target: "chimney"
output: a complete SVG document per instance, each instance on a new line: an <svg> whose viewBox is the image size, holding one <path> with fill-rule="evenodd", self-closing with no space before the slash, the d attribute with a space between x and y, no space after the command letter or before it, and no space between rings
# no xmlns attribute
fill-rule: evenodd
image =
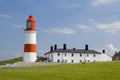
<svg viewBox="0 0 120 80"><path fill-rule="evenodd" d="M50 51L53 51L53 46L51 46Z"/></svg>
<svg viewBox="0 0 120 80"><path fill-rule="evenodd" d="M103 53L105 53L105 50L103 50Z"/></svg>
<svg viewBox="0 0 120 80"><path fill-rule="evenodd" d="M54 50L57 50L57 45L55 43L54 48Z"/></svg>
<svg viewBox="0 0 120 80"><path fill-rule="evenodd" d="M72 49L75 50L75 48Z"/></svg>
<svg viewBox="0 0 120 80"><path fill-rule="evenodd" d="M85 50L88 50L88 45L85 45Z"/></svg>
<svg viewBox="0 0 120 80"><path fill-rule="evenodd" d="M66 44L63 44L63 49L66 50Z"/></svg>

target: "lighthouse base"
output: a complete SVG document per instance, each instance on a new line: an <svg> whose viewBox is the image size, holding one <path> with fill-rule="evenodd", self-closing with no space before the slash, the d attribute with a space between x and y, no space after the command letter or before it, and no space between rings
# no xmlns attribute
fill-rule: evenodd
<svg viewBox="0 0 120 80"><path fill-rule="evenodd" d="M24 55L23 61L26 62L35 62L37 58L36 55L36 53L32 52L25 52Z"/></svg>

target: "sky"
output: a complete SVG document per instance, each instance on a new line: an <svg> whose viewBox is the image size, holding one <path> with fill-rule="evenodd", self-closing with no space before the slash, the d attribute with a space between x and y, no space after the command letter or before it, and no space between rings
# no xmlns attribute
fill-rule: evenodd
<svg viewBox="0 0 120 80"><path fill-rule="evenodd" d="M120 47L120 4L120 0L0 0L0 37L1 35L0 42L0 61L17 57L23 56L24 52L23 53L24 47L24 30L26 26L26 21L29 15L33 15L35 17L37 26L37 55L42 57L44 53L49 51L50 50L50 46L52 46L57 43L58 47L58 48L62 48L63 44L65 43L67 44L67 48L71 48L84 49L84 47L87 43L89 45L89 49L93 49L102 52L103 49L105 49L107 54L111 56L113 55L115 51L119 51Z"/></svg>

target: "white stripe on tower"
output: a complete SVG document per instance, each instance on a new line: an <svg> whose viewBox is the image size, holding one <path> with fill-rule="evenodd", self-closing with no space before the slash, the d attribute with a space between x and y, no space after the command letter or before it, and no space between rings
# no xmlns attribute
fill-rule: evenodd
<svg viewBox="0 0 120 80"><path fill-rule="evenodd" d="M37 51L36 46L36 22L33 16L29 16L29 19L28 17L26 28L24 32L25 32L25 38L24 51L24 62L35 62L37 58L36 55L36 49Z"/></svg>
<svg viewBox="0 0 120 80"><path fill-rule="evenodd" d="M25 31L25 44L36 44L36 31Z"/></svg>

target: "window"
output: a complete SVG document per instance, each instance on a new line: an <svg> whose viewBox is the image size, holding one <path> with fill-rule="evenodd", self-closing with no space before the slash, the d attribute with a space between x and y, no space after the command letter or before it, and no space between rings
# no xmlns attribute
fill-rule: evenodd
<svg viewBox="0 0 120 80"><path fill-rule="evenodd" d="M87 61L90 62L90 60Z"/></svg>
<svg viewBox="0 0 120 80"><path fill-rule="evenodd" d="M82 60L80 60L80 63L82 63Z"/></svg>
<svg viewBox="0 0 120 80"><path fill-rule="evenodd" d="M58 53L58 56L60 56L60 53Z"/></svg>
<svg viewBox="0 0 120 80"><path fill-rule="evenodd" d="M73 52L71 56L74 56Z"/></svg>
<svg viewBox="0 0 120 80"><path fill-rule="evenodd" d="M65 63L67 63L67 60L65 60Z"/></svg>
<svg viewBox="0 0 120 80"><path fill-rule="evenodd" d="M74 60L70 61L73 63L74 63Z"/></svg>
<svg viewBox="0 0 120 80"><path fill-rule="evenodd" d="M89 57L89 54L87 54L87 57Z"/></svg>
<svg viewBox="0 0 120 80"><path fill-rule="evenodd" d="M94 57L97 55L93 54L93 58Z"/></svg>
<svg viewBox="0 0 120 80"><path fill-rule="evenodd" d="M48 62L51 62L51 60L48 60Z"/></svg>
<svg viewBox="0 0 120 80"><path fill-rule="evenodd" d="M66 57L66 52L65 55Z"/></svg>
<svg viewBox="0 0 120 80"><path fill-rule="evenodd" d="M82 57L82 54L80 54L80 57Z"/></svg>
<svg viewBox="0 0 120 80"><path fill-rule="evenodd" d="M31 28L32 24L29 20L27 23L27 28Z"/></svg>
<svg viewBox="0 0 120 80"><path fill-rule="evenodd" d="M58 62L60 62L59 58L57 61Z"/></svg>

